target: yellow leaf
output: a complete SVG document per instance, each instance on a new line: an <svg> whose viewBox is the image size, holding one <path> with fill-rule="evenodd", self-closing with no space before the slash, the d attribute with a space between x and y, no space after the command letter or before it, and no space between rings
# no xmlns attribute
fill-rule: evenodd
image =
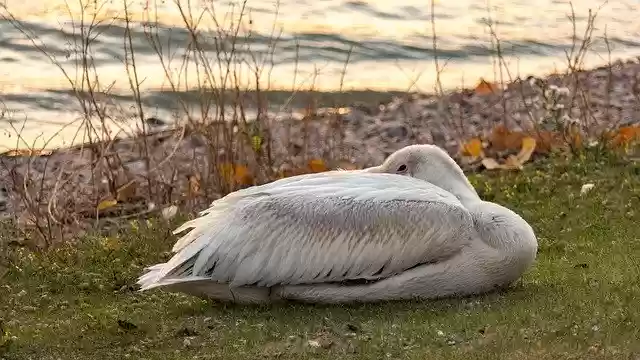
<svg viewBox="0 0 640 360"><path fill-rule="evenodd" d="M114 206L118 203L117 200L109 199L108 200L104 200L99 203L97 207L97 210L100 211L107 209Z"/></svg>
<svg viewBox="0 0 640 360"><path fill-rule="evenodd" d="M483 145L481 140L477 138L474 138L464 144L463 145L463 154L471 156L476 158L480 157L483 157Z"/></svg>
<svg viewBox="0 0 640 360"><path fill-rule="evenodd" d="M526 137L522 139L522 147L520 151L516 157L519 164L523 164L530 160L531 156L536 148L536 139L531 137Z"/></svg>
<svg viewBox="0 0 640 360"><path fill-rule="evenodd" d="M309 167L311 171L316 173L321 172L327 171L328 169L325 163L322 159L313 159L309 161Z"/></svg>

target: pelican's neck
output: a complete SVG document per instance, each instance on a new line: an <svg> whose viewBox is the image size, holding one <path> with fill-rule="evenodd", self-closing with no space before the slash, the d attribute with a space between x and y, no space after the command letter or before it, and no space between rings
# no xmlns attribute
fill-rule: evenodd
<svg viewBox="0 0 640 360"><path fill-rule="evenodd" d="M460 167L455 162L447 164L437 173L431 175L435 178L429 181L456 196L461 203L467 207L481 201L475 189L471 184Z"/></svg>

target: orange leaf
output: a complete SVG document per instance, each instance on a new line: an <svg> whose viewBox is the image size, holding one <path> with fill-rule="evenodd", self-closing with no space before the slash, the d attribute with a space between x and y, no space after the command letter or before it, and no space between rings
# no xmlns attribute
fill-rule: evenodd
<svg viewBox="0 0 640 360"><path fill-rule="evenodd" d="M522 143L522 139L526 136L521 132L512 132L508 130L502 125L499 125L493 129L490 139L491 144L491 148L496 151L512 150L515 151L520 149Z"/></svg>
<svg viewBox="0 0 640 360"><path fill-rule="evenodd" d="M234 179L237 184L248 186L253 184L253 177L247 167L240 165L236 165L234 169Z"/></svg>
<svg viewBox="0 0 640 360"><path fill-rule="evenodd" d="M327 171L328 169L325 163L322 159L313 159L311 160L310 160L308 165L310 170L315 173Z"/></svg>
<svg viewBox="0 0 640 360"><path fill-rule="evenodd" d="M219 172L224 181L229 185L237 184L246 186L253 184L253 177L251 173L247 167L242 165L234 165L230 163L223 163L219 165Z"/></svg>
<svg viewBox="0 0 640 360"><path fill-rule="evenodd" d="M547 154L554 148L562 148L566 145L563 140L561 134L555 132L547 131L540 131L531 135L536 139L536 146L535 153L542 154Z"/></svg>
<svg viewBox="0 0 640 360"><path fill-rule="evenodd" d="M474 138L464 144L463 145L463 154L470 156L476 157L483 157L483 145L481 140L477 138Z"/></svg>
<svg viewBox="0 0 640 360"><path fill-rule="evenodd" d="M614 136L613 142L614 146L625 146L634 140L640 139L640 127L630 126L619 128Z"/></svg>
<svg viewBox="0 0 640 360"><path fill-rule="evenodd" d="M485 95L495 93L497 86L494 84L488 82L481 78L480 81L476 87L475 86L474 92L479 95Z"/></svg>

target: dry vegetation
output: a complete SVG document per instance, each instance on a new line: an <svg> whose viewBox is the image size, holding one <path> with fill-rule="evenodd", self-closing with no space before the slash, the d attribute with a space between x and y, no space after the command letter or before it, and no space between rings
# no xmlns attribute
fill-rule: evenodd
<svg viewBox="0 0 640 360"><path fill-rule="evenodd" d="M126 13L117 23L124 28L124 74L136 104L135 109L121 109L105 99L114 84L102 83L94 65L93 45L106 24L99 1L83 4L82 15L74 20L79 33L74 34L69 54L76 62L78 72L64 73L82 109L82 146L61 150L33 149L23 145L0 158L6 185L12 198L14 222L25 234L19 239L30 239L22 245L41 248L92 228L117 225L126 219L197 211L212 200L238 188L296 174L333 168L371 165L354 160L353 149L345 145L344 119L346 103L337 102L321 115L315 103L313 87L303 94L308 96L307 112L302 120L277 120L267 112L269 88L259 81L270 69L270 59L279 38L275 26L269 41L269 51L258 55L251 51L251 25L243 2L223 17L226 21L211 29L199 28L199 20L209 15L213 20L218 9L212 7L195 14L177 3L189 34L188 43L180 44L183 55L179 56L174 44L165 44L160 40L158 23L150 20L143 24L144 37L163 64L168 91L190 95L196 105L182 97L176 105L181 116L175 119L177 129L157 133L153 131L143 100L134 37L138 29ZM530 78L522 80L512 75L505 64L498 32L490 16L488 24L495 53L496 82L481 81L475 89L462 91L489 98L490 107L501 107L502 120L488 135L471 130L460 106L452 101L460 93L446 94L439 81L444 59L435 56L437 109L444 125L456 132L456 149L448 148L467 168L489 168L518 169L533 156L546 155L552 151L568 151L577 155L586 145L627 149L640 134L637 126L617 127L615 116L595 114L590 110L591 98L589 87L582 85L582 60L592 44L597 13L589 11L589 18L583 34L574 26L575 45L567 55L567 71L547 79ZM35 46L55 64L61 64L39 39L11 15L10 9L4 9L3 14ZM528 118L510 118L507 97L520 94ZM108 130L132 119L138 131L126 139ZM180 80L188 73L196 73L197 83L191 88ZM432 21L433 47L437 50L435 17ZM531 86L535 86L542 95L531 98ZM293 83L291 97L299 96L301 91ZM415 99L415 94L406 93L406 102ZM640 87L634 86L636 98L640 100ZM567 88L555 85L556 76ZM575 25L575 14L572 9L570 19ZM290 97L281 108L286 112ZM213 58L206 51L215 50ZM15 129L19 140L21 129Z"/></svg>

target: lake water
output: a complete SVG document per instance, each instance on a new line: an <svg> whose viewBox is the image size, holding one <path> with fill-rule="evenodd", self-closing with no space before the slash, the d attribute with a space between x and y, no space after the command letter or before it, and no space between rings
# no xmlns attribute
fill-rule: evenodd
<svg viewBox="0 0 640 360"><path fill-rule="evenodd" d="M265 0L247 0L243 17L242 42L238 45L244 64L238 68L246 80L254 77L254 63L265 63L260 82L274 89L307 89L311 87L321 90L356 89L433 91L435 76L430 0L283 0L278 2ZM77 121L61 132L48 146L59 146L81 141L72 137L79 125L77 102L68 91L71 87L60 67L73 79L77 79L76 64L73 49L79 38L81 18L86 24L93 14L100 23L91 31L93 62L103 88L121 95L117 100L124 108L130 107L129 84L124 63L124 23L112 20L124 18L126 4L121 0L68 0L0 0L5 5L0 20L0 97L8 111L5 120L0 120L0 149L16 147L15 129L20 129L26 142L40 144L65 124ZM443 68L441 79L445 88L472 87L480 77L494 81L496 73L493 64L496 52L492 46L487 20L492 19L512 75L544 74L564 66L565 51L570 51L573 40L572 24L567 17L571 11L570 2L557 0L489 0L438 1L433 5L438 51ZM233 27L230 22L238 20L243 2L182 0L152 1L133 0L126 3L130 18L136 23L131 30L138 75L145 98L170 88L160 57L150 44L148 32L161 44L164 67L171 69L174 85L180 80L180 90L196 85L198 76L194 70L178 75L189 37L179 10L191 11L193 18L200 18L200 29L215 31L216 23L227 30ZM585 60L585 66L596 66L608 62L608 51L603 39L606 32L613 59L640 55L640 24L637 20L638 0L599 1L581 0L574 2L577 31L582 37L590 9L598 12L593 46ZM149 105L149 114L171 119L174 108L156 103ZM39 46L35 46L25 34L26 30ZM42 48L53 56L53 61L42 53ZM213 40L203 45L213 50ZM215 59L215 51L210 51L209 59ZM19 22L7 20L9 15Z"/></svg>

